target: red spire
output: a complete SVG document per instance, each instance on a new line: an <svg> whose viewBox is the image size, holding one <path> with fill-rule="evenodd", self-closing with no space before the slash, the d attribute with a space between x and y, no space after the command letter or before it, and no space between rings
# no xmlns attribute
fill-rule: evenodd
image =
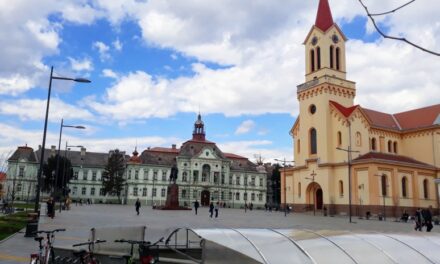
<svg viewBox="0 0 440 264"><path fill-rule="evenodd" d="M334 24L332 16L330 7L328 1L329 0L320 0L316 19L315 26L325 32L326 31Z"/></svg>

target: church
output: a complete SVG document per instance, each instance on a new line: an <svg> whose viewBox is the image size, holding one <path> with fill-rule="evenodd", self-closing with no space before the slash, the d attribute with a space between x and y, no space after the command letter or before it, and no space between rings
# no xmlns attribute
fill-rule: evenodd
<svg viewBox="0 0 440 264"><path fill-rule="evenodd" d="M293 207L294 211L321 211L333 215L339 214L365 216L368 211L370 215L399 216L406 210L411 215L418 207L438 209L438 179L440 175L440 104L392 114L366 108L353 104L357 88L355 82L347 79L346 56L345 46L347 38L333 19L328 0L320 0L315 23L305 39L305 83L297 85L297 98L299 102L299 115L290 131L293 141L294 166L281 171L281 195L282 203Z"/></svg>
<svg viewBox="0 0 440 264"><path fill-rule="evenodd" d="M159 206L165 204L170 173L173 166L178 167L177 183L179 187L179 200L181 206L191 206L197 199L202 206L207 206L211 202L220 202L227 207L236 208L244 208L244 204L253 204L255 208L263 208L266 202L267 184L267 176L264 166L258 166L245 157L235 154L222 152L215 143L206 139L204 123L199 113L194 124L192 138L182 144L180 148L173 144L170 148L158 147L148 148L139 154L135 148L131 156L124 154L126 166L124 175L125 183L122 198L124 203L132 204L139 198L142 204ZM117 197L103 194L101 177L109 156L112 152L105 153L89 152L84 147L79 151L61 151L61 156L65 156L72 162L73 176L68 185L72 200L89 200L94 203L118 203ZM35 198L36 180L41 149L35 151L26 145L18 148L8 160L8 199L29 200ZM46 149L45 158L56 155L56 149L53 145L51 149Z"/></svg>

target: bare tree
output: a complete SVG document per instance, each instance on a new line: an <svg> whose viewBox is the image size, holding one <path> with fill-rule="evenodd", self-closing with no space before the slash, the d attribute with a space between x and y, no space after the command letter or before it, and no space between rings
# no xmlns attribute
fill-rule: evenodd
<svg viewBox="0 0 440 264"><path fill-rule="evenodd" d="M264 157L263 158L261 154L254 154L254 157L257 165L263 165L265 160Z"/></svg>
<svg viewBox="0 0 440 264"><path fill-rule="evenodd" d="M375 17L382 16L394 13L399 10L415 2L417 0L412 0L400 6L389 11L378 13L370 13L369 9L368 8L364 3L362 0L358 0L365 10L367 15L370 19L374 26L377 32L383 37L389 39L391 39L404 42L416 48L428 53L436 56L440 56L440 53L436 52L433 51L423 47L403 37L390 36L390 35L385 34L383 30L381 30L377 23L375 19Z"/></svg>

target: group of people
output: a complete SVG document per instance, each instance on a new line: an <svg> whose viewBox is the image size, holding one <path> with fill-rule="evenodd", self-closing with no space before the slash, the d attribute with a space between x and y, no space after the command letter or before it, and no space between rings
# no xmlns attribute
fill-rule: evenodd
<svg viewBox="0 0 440 264"><path fill-rule="evenodd" d="M221 206L221 205L218 201L215 205L212 201L209 206L209 210L210 218L212 218L214 214L215 218L218 218L219 210L219 209ZM200 204L197 199L194 203L195 216L196 215L198 214L198 209L200 206Z"/></svg>
<svg viewBox="0 0 440 264"><path fill-rule="evenodd" d="M422 231L422 229L425 225L427 233L428 232L432 232L431 231L433 228L432 218L432 214L430 209L423 209L418 208L414 216L415 220L415 228L413 228L417 231Z"/></svg>

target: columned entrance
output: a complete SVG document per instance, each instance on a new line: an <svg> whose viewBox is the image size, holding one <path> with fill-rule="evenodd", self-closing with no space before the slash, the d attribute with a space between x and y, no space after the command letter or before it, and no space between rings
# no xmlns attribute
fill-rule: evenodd
<svg viewBox="0 0 440 264"><path fill-rule="evenodd" d="M207 190L203 190L201 193L201 205L204 206L209 206L210 202L210 192Z"/></svg>
<svg viewBox="0 0 440 264"><path fill-rule="evenodd" d="M314 182L313 182L308 185L306 192L307 193L306 200L308 207L307 209L310 210L316 209L317 210L322 210L324 206L323 205L323 191L321 187L318 183Z"/></svg>

